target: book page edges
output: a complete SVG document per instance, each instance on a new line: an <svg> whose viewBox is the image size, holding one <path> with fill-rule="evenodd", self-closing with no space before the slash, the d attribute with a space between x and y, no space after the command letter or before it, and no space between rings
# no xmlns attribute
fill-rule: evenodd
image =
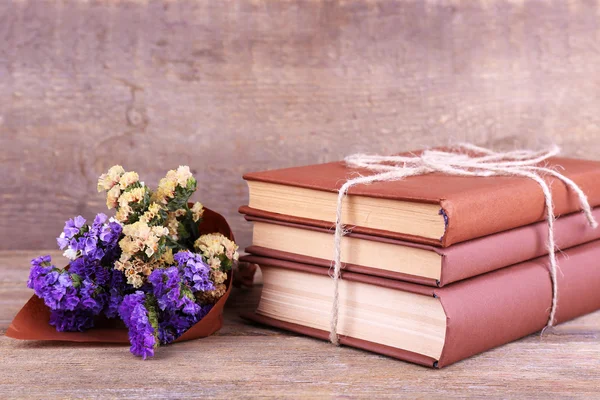
<svg viewBox="0 0 600 400"><path fill-rule="evenodd" d="M371 342L342 335L338 338L341 344L347 346L376 353L429 367L437 366L435 359L423 355L400 349ZM284 321L282 321L256 313L245 313L240 316L247 320L257 323L271 326L275 328L289 331L327 341L329 340L329 332Z"/></svg>

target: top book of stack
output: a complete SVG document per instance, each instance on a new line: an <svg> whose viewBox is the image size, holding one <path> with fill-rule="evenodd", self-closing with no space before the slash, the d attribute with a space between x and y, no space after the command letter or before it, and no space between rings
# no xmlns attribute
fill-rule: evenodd
<svg viewBox="0 0 600 400"><path fill-rule="evenodd" d="M490 177L482 178L451 176L435 173L398 180L351 187L343 203L342 222L354 233L390 238L443 247L531 224L545 219L545 204L542 190L536 182L522 177ZM249 205L240 208L240 212L253 217L330 229L335 222L337 193L345 181L360 174L368 176L372 172L347 167L343 162L329 163L245 174L250 193ZM560 169L561 174L574 181L586 194L591 207L600 205L600 162L556 157L548 160L546 165ZM580 207L577 196L558 180L548 177L554 203L554 212L557 216L578 211Z"/></svg>

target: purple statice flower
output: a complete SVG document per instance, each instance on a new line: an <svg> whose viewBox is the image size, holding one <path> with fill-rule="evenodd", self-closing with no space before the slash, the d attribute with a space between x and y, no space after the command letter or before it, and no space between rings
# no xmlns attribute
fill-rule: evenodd
<svg viewBox="0 0 600 400"><path fill-rule="evenodd" d="M106 293L95 293L99 289L97 284L87 279L86 279L81 282L81 284L79 288L80 306L81 309L86 310L90 312L94 315L99 315L105 305L107 298Z"/></svg>
<svg viewBox="0 0 600 400"><path fill-rule="evenodd" d="M31 268L29 278L27 283L27 287L34 290L36 292L43 290L44 280L45 276L51 271L56 268L51 264L51 256L49 255L34 258L31 262Z"/></svg>
<svg viewBox="0 0 600 400"><path fill-rule="evenodd" d="M118 241L122 231L122 227L119 223L112 221L107 223L108 217L101 213L96 215L91 226L85 225L85 220L80 216L68 221L65 226L63 233L57 238L57 242L61 250L65 250L64 255L68 258L72 260L82 256L92 260L102 260L108 252L111 259L115 258Z"/></svg>
<svg viewBox="0 0 600 400"><path fill-rule="evenodd" d="M111 220L108 224L103 225L102 229L100 230L99 235L100 240L104 243L105 247L110 248L117 246L120 237L122 232L122 227L119 223Z"/></svg>
<svg viewBox="0 0 600 400"><path fill-rule="evenodd" d="M177 263L178 265L182 265L187 263L189 259L193 256L193 253L189 251L179 251L179 252L175 254L173 258Z"/></svg>
<svg viewBox="0 0 600 400"><path fill-rule="evenodd" d="M99 286L104 286L109 282L110 278L111 270L110 266L105 266L98 260L88 258L84 256L85 257L80 257L74 260L70 263L70 272L76 274L85 280L89 280L94 282Z"/></svg>
<svg viewBox="0 0 600 400"><path fill-rule="evenodd" d="M146 305L146 294L140 290L125 296L119 308L119 314L129 331L129 337L131 345L130 351L135 355L140 356L144 359L154 355L154 349L157 345L156 332L151 320L152 316L152 312Z"/></svg>
<svg viewBox="0 0 600 400"><path fill-rule="evenodd" d="M178 312L161 312L158 332L160 343L165 344L172 343L190 328L204 317L213 307L212 303L207 305L200 305L197 313L193 315L185 314Z"/></svg>
<svg viewBox="0 0 600 400"><path fill-rule="evenodd" d="M123 298L130 286L126 282L124 274L120 271L112 269L110 276L110 280L107 285L107 297L104 313L108 318L114 318L118 316L119 308L123 299Z"/></svg>
<svg viewBox="0 0 600 400"><path fill-rule="evenodd" d="M74 237L80 234L84 227L86 221L81 215L76 217L68 220L65 224L63 231L59 237L57 238L57 242L60 249L63 250L71 246Z"/></svg>
<svg viewBox="0 0 600 400"><path fill-rule="evenodd" d="M189 288L186 287L179 270L177 267L171 267L164 269L157 269L152 272L148 279L152 286L152 292L157 300L160 310L165 311L181 311L187 314L192 315L197 314L199 306L195 302L195 298Z"/></svg>
<svg viewBox="0 0 600 400"><path fill-rule="evenodd" d="M188 251L180 251L174 255L174 259L177 263L181 274L182 274L184 283L190 287L193 292L214 290L215 288L214 284L210 279L210 267L205 263L200 254L195 254Z"/></svg>
<svg viewBox="0 0 600 400"><path fill-rule="evenodd" d="M65 250L64 255L72 260L68 270L60 270L51 264L49 255L33 259L28 284L44 302L52 311L60 311L53 314L53 325L62 330L77 330L92 326L93 317L106 310L109 318L116 317L124 294L132 288L125 288L123 276L119 277L121 283L112 287L116 276L123 275L118 271L114 273L113 264L120 257L121 251L118 242L122 233L122 226L114 221L109 221L105 214L99 213L94 219L91 226L86 225L85 218L78 216L67 221L63 231L57 240L60 248ZM86 317L91 320L83 323Z"/></svg>
<svg viewBox="0 0 600 400"><path fill-rule="evenodd" d="M94 236L98 236L103 228L108 218L105 214L101 213L100 213L95 216L95 217L91 227L90 226L90 231L93 232Z"/></svg>
<svg viewBox="0 0 600 400"><path fill-rule="evenodd" d="M50 325L55 326L56 330L60 332L71 332L78 331L82 332L93 327L94 315L87 311L78 309L73 311L63 310L51 310L50 321L49 320Z"/></svg>
<svg viewBox="0 0 600 400"><path fill-rule="evenodd" d="M57 270L53 265L46 266L50 261L50 257L46 256L32 260L32 266L28 282L28 287L34 289L34 293L52 310L74 310L80 300L72 278L70 274L63 270ZM39 259L47 260L40 264Z"/></svg>
<svg viewBox="0 0 600 400"><path fill-rule="evenodd" d="M96 281L85 276L83 277L72 271L60 270L51 264L51 258L47 255L33 260L28 282L28 287L33 289L35 294L53 311L60 311L60 313L55 313L53 319L53 325L63 330L70 330L69 326L77 326L77 330L81 327L90 325L90 323L80 324L76 322L83 318L83 314L90 318L101 313L109 297ZM76 271L79 263L76 259L74 264ZM62 317L69 319L61 322ZM100 266L101 269L106 269Z"/></svg>
<svg viewBox="0 0 600 400"><path fill-rule="evenodd" d="M71 238L78 234L83 227L86 221L82 216L78 216L76 217L68 220L65 225L63 232L64 232L66 238Z"/></svg>

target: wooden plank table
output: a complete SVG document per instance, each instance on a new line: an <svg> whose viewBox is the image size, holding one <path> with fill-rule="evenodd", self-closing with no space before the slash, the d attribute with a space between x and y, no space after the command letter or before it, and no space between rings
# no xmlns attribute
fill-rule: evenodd
<svg viewBox="0 0 600 400"><path fill-rule="evenodd" d="M544 399L557 397L586 398L600 397L600 311L557 327L554 333L543 336L534 335L459 363L442 370L432 370L350 348L337 348L325 342L263 327L246 324L237 314L255 308L260 292L260 286L234 291L227 306L224 329L210 338L160 348L154 359L143 361L130 355L127 346L65 343L21 342L3 336L11 319L32 293L25 286L29 259L45 252L41 251L0 251L0 398L94 398L118 397L122 398L251 397L405 397L416 398L465 397L539 397Z"/></svg>

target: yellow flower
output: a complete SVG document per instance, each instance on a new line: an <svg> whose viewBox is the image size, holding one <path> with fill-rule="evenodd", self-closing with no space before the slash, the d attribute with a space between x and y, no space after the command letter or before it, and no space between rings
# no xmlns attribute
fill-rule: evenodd
<svg viewBox="0 0 600 400"><path fill-rule="evenodd" d="M135 288L139 288L143 285L143 281L141 277L137 274L133 273L133 274L127 276L127 283L132 285Z"/></svg>
<svg viewBox="0 0 600 400"><path fill-rule="evenodd" d="M221 266L221 261L219 258L215 257L210 257L212 258L207 259L208 264L211 268L215 270L220 268Z"/></svg>
<svg viewBox="0 0 600 400"><path fill-rule="evenodd" d="M152 228L152 233L158 237L161 237L169 234L169 230L165 227L161 226L155 226L153 227Z"/></svg>
<svg viewBox="0 0 600 400"><path fill-rule="evenodd" d="M174 264L173 252L171 248L167 246L167 248L161 257L159 261L162 265L169 265L169 266Z"/></svg>
<svg viewBox="0 0 600 400"><path fill-rule="evenodd" d="M193 177L192 173L190 171L189 166L179 166L175 174L176 183L183 187L187 186L188 179Z"/></svg>
<svg viewBox="0 0 600 400"><path fill-rule="evenodd" d="M164 178L160 180L159 185L157 189L153 194L151 200L154 202L161 204L166 204L171 197L173 199L176 185L176 181L167 179L169 178Z"/></svg>
<svg viewBox="0 0 600 400"><path fill-rule="evenodd" d="M121 194L121 192L119 186L114 185L109 191L108 189L106 203L108 209L112 209L118 206L118 200Z"/></svg>
<svg viewBox="0 0 600 400"><path fill-rule="evenodd" d="M176 216L174 212L168 212L167 217L166 226L168 230L168 234L173 237L173 239L177 240L178 238L178 232L179 222L176 218Z"/></svg>
<svg viewBox="0 0 600 400"><path fill-rule="evenodd" d="M200 202L196 202L193 206L191 210L192 212L192 218L194 222L198 222L198 221L202 216L204 212L204 210L203 206Z"/></svg>
<svg viewBox="0 0 600 400"><path fill-rule="evenodd" d="M98 192L107 191L111 189L115 184L119 182L121 175L125 173L123 167L119 165L115 165L109 169L107 173L103 174L99 177L97 186Z"/></svg>
<svg viewBox="0 0 600 400"><path fill-rule="evenodd" d="M148 211L155 215L159 214L159 213L161 209L160 205L156 203L151 203L148 209Z"/></svg>
<svg viewBox="0 0 600 400"><path fill-rule="evenodd" d="M239 256L237 252L238 247L235 243L219 233L211 233L199 237L194 244L194 247L201 252L205 259L207 259L212 268L215 268L219 256L223 254L228 258L233 260L237 260Z"/></svg>
<svg viewBox="0 0 600 400"><path fill-rule="evenodd" d="M224 272L216 270L212 270L210 275L211 279L216 285L224 283L228 275Z"/></svg>
<svg viewBox="0 0 600 400"><path fill-rule="evenodd" d="M115 183L119 181L120 177L125 173L125 171L123 167L119 165L113 165L108 171L108 175L111 179Z"/></svg>
<svg viewBox="0 0 600 400"><path fill-rule="evenodd" d="M139 180L139 176L136 172L132 171L128 172L126 172L120 177L119 182L120 188L123 190L134 183L138 182Z"/></svg>
<svg viewBox="0 0 600 400"><path fill-rule="evenodd" d="M128 205L120 207L115 216L116 220L123 223L127 222L129 215L133 212L132 208Z"/></svg>
<svg viewBox="0 0 600 400"><path fill-rule="evenodd" d="M114 183L107 174L102 174L98 179L97 188L98 192L101 192L110 190L114 185Z"/></svg>
<svg viewBox="0 0 600 400"><path fill-rule="evenodd" d="M131 203L136 203L142 200L145 194L145 188L135 188L129 191L123 192L119 198L118 201L120 207L124 207Z"/></svg>
<svg viewBox="0 0 600 400"><path fill-rule="evenodd" d="M187 214L187 211L184 209L178 209L174 211L174 213L175 217L179 217L183 216Z"/></svg>
<svg viewBox="0 0 600 400"><path fill-rule="evenodd" d="M160 205L156 203L152 203L149 207L147 211L140 217L140 221L142 221L148 224L149 224L151 220L155 218L159 213L161 209Z"/></svg>
<svg viewBox="0 0 600 400"><path fill-rule="evenodd" d="M145 264L142 269L142 273L146 276L148 276L152 273L153 269L147 264Z"/></svg>
<svg viewBox="0 0 600 400"><path fill-rule="evenodd" d="M133 237L129 236L125 236L124 238L119 241L119 245L123 252L132 255L138 252L142 249L144 245L142 241Z"/></svg>

